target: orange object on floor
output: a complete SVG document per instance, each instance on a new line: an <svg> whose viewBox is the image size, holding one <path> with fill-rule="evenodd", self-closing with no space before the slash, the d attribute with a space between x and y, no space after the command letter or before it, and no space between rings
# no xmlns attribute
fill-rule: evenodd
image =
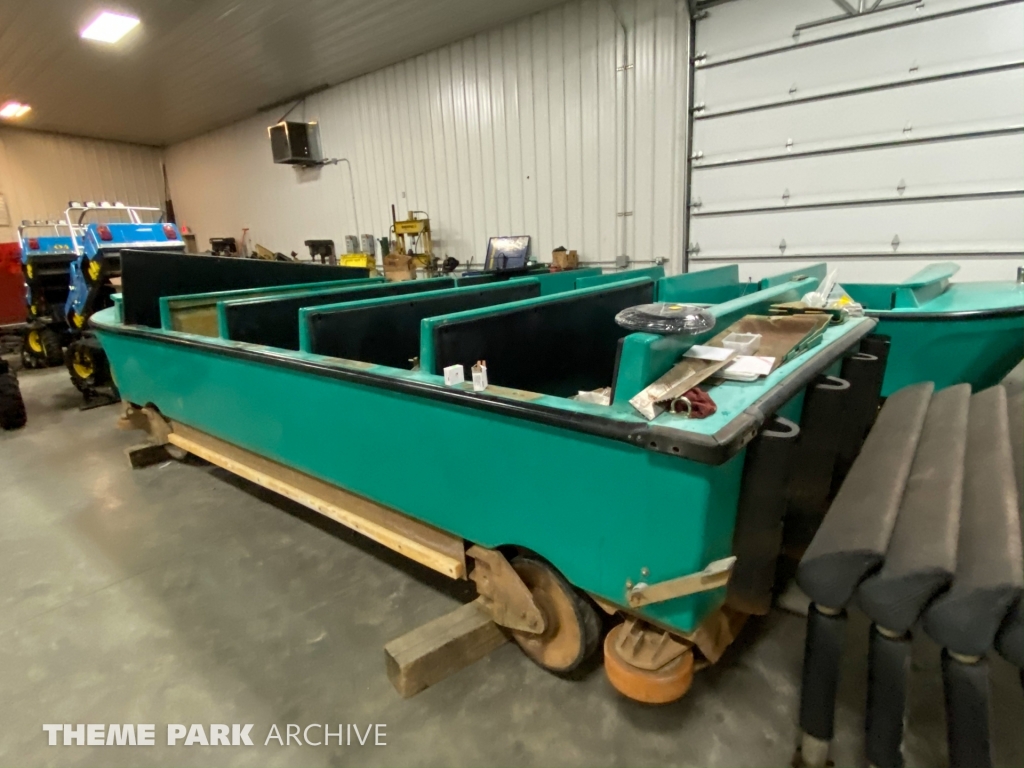
<svg viewBox="0 0 1024 768"><path fill-rule="evenodd" d="M628 625L620 624L612 629L604 640L604 665L607 676L614 688L628 698L647 704L666 704L678 700L688 691L692 683L694 671L694 658L692 650L688 649L659 668L652 670L642 669L628 662L619 652L619 642Z"/></svg>

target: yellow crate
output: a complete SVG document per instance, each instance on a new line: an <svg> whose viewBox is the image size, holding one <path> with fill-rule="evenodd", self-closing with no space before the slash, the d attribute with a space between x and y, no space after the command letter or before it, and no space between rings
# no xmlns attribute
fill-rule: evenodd
<svg viewBox="0 0 1024 768"><path fill-rule="evenodd" d="M375 257L371 255L355 253L356 254L341 254L339 258L341 266L362 268L373 269L375 265Z"/></svg>
<svg viewBox="0 0 1024 768"><path fill-rule="evenodd" d="M421 234L427 230L429 226L429 220L422 219L420 220L407 220L395 222L394 227L395 233L400 235L407 234Z"/></svg>

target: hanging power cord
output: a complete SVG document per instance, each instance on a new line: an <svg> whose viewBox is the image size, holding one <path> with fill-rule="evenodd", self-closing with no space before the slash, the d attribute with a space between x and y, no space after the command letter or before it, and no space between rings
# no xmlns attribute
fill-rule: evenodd
<svg viewBox="0 0 1024 768"><path fill-rule="evenodd" d="M353 213L357 236L361 236L361 230L359 226L355 192L354 187L353 173L351 163L347 158L332 158L321 161L318 166L335 165L342 163L346 163L349 172L350 190Z"/></svg>

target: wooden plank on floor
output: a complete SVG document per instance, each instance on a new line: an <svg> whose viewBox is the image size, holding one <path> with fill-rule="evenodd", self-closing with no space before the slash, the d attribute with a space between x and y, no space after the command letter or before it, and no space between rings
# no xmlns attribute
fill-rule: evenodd
<svg viewBox="0 0 1024 768"><path fill-rule="evenodd" d="M466 577L465 545L463 540L400 513L301 472L174 421L169 439L170 443L229 471L316 511L421 564L452 578L459 579Z"/></svg>
<svg viewBox="0 0 1024 768"><path fill-rule="evenodd" d="M490 618L484 609L475 600L392 641L385 646L385 660L388 677L402 698L408 698L479 660L506 642L509 638Z"/></svg>

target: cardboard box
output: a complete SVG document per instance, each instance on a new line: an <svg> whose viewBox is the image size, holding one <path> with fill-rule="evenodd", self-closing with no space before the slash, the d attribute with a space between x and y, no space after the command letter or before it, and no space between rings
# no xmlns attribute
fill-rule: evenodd
<svg viewBox="0 0 1024 768"><path fill-rule="evenodd" d="M385 279L388 281L401 281L415 279L415 269L413 261L408 255L391 253L383 257L383 266Z"/></svg>
<svg viewBox="0 0 1024 768"><path fill-rule="evenodd" d="M563 248L557 248L552 253L552 266L558 270L572 270L578 268L578 256L575 250L567 250Z"/></svg>

